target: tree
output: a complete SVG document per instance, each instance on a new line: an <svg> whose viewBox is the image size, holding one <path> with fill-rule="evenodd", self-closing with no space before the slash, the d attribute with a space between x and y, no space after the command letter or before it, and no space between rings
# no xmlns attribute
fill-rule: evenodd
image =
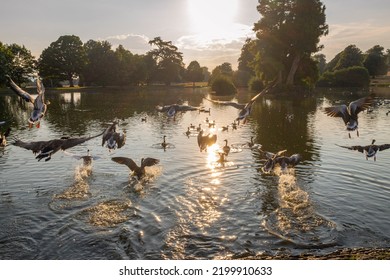
<svg viewBox="0 0 390 280"><path fill-rule="evenodd" d="M259 4L257 8L262 17L254 26L257 38L257 51L255 59L255 70L258 76L268 80L277 80L278 84L294 85L295 81L295 75L301 64L308 61L305 57L310 58L311 54L320 51L323 46L319 45L319 38L328 34L328 25L326 24L325 7L320 0L259 0Z"/></svg>
<svg viewBox="0 0 390 280"><path fill-rule="evenodd" d="M313 56L314 61L317 63L317 67L320 75L321 75L325 72L326 64L326 56L323 54L317 54Z"/></svg>
<svg viewBox="0 0 390 280"><path fill-rule="evenodd" d="M369 75L375 78L375 76L382 75L386 74L387 72L388 67L386 61L386 57L384 53L384 48L378 45L375 45L375 46L368 50L367 50L365 58L363 62L364 67L368 69Z"/></svg>
<svg viewBox="0 0 390 280"><path fill-rule="evenodd" d="M26 49L24 45L22 46L16 44L12 44L8 46L9 53L11 54L11 60L9 64L9 74L14 80L18 84L29 81L28 77L33 75L36 71L36 61L30 50Z"/></svg>
<svg viewBox="0 0 390 280"><path fill-rule="evenodd" d="M4 85L6 84L6 80L5 75L9 74L10 69L9 71L10 61L12 60L12 56L9 50L6 45L4 45L1 41L0 44L0 85Z"/></svg>
<svg viewBox="0 0 390 280"><path fill-rule="evenodd" d="M48 48L44 49L38 61L38 67L40 75L43 79L65 80L69 81L69 85L73 88L73 79L80 75L86 63L86 57L82 42L78 36L72 35L65 35L58 38L57 41L51 43Z"/></svg>
<svg viewBox="0 0 390 280"><path fill-rule="evenodd" d="M152 40L148 41L150 45L154 45L158 48L152 50L148 52L153 58L156 62L157 67L156 72L156 79L163 81L166 85L170 85L174 81L180 80L180 73L182 68L184 67L182 53L178 51L177 47L173 45L171 41L164 41L159 37L157 37Z"/></svg>
<svg viewBox="0 0 390 280"><path fill-rule="evenodd" d="M10 75L14 81L18 84L24 83L29 81L29 77L33 75L36 71L36 62L30 51L25 46L21 46L16 44L6 45L0 42L0 85L6 84L5 75Z"/></svg>
<svg viewBox="0 0 390 280"><path fill-rule="evenodd" d="M363 60L364 58L362 53L361 50L354 45L349 45L343 50L338 58L338 60L332 71L337 70L339 70L355 66L363 66Z"/></svg>
<svg viewBox="0 0 390 280"><path fill-rule="evenodd" d="M117 77L116 69L117 69L115 53L111 49L111 44L107 41L98 41L90 40L84 44L84 49L86 56L86 65L82 68L81 75L85 84L89 85L93 84L105 86L109 84L115 84L114 78Z"/></svg>
<svg viewBox="0 0 390 280"><path fill-rule="evenodd" d="M221 76L223 76L229 78L231 81L233 78L233 74L234 74L231 63L225 62L220 65L216 66L212 71L209 81L209 86L210 84L211 86L215 79Z"/></svg>
<svg viewBox="0 0 390 280"><path fill-rule="evenodd" d="M195 87L195 82L199 82L203 80L204 78L203 71L200 65L197 61L191 61L186 70L186 79L191 82L193 83L193 87Z"/></svg>

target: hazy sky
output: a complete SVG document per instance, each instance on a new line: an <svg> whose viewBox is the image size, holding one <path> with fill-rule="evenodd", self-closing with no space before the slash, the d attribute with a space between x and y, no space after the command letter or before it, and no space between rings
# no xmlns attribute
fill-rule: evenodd
<svg viewBox="0 0 390 280"><path fill-rule="evenodd" d="M252 25L260 19L260 15L257 11L258 0L68 0L64 1L50 0L2 0L0 7L0 41L6 44L16 43L27 47L37 59L43 50L63 35L78 35L84 43L89 40L108 40L114 48L120 44L133 53L143 54L152 48L147 42L158 36L165 41L171 41L182 53L187 66L191 60L196 60L203 66L207 66L210 71L217 65L229 61L235 70L242 46L247 37L253 37ZM378 43L386 49L390 48L390 0L322 0L326 7L327 22L330 28L329 35L320 40L325 47L322 51L328 61L350 44L354 44L364 52Z"/></svg>

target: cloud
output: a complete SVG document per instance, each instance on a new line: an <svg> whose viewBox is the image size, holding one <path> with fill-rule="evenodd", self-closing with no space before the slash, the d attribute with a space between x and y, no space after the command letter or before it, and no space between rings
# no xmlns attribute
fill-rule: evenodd
<svg viewBox="0 0 390 280"><path fill-rule="evenodd" d="M375 45L382 45L385 49L390 48L390 38L388 35L390 32L390 26L384 25L379 25L370 21L364 21L362 22L356 22L345 24L334 24L329 26L329 34L321 39L320 43L324 45L324 49L320 52L326 55L328 62L338 53L344 50L349 45L355 45L364 52Z"/></svg>
<svg viewBox="0 0 390 280"><path fill-rule="evenodd" d="M114 49L120 45L123 45L125 49L127 49L134 53L139 54L143 54L150 50L152 48L151 47L148 42L151 40L146 36L147 35L128 33L130 34L126 34L112 35L107 37L103 39L109 41L112 45Z"/></svg>
<svg viewBox="0 0 390 280"><path fill-rule="evenodd" d="M207 66L211 70L217 66L225 62L231 63L234 69L237 65L237 61L241 52L242 47L248 37L249 38L254 37L254 33L251 26L235 23L224 27L223 29L215 30L211 29L206 32L197 33L180 37L176 42L176 45L182 53L186 64L193 60L197 60L202 66Z"/></svg>

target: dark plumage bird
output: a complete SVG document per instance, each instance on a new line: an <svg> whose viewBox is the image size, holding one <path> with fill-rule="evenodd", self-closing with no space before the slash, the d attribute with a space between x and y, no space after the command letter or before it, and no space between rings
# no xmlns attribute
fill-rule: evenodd
<svg viewBox="0 0 390 280"><path fill-rule="evenodd" d="M376 140L374 139L373 139L371 144L370 145L362 146L357 145L353 146L344 146L338 145L338 146L352 150L355 150L365 154L367 160L369 159L367 158L373 157L375 162L376 160L376 158L377 152L388 149L390 148L390 144L375 145Z"/></svg>
<svg viewBox="0 0 390 280"><path fill-rule="evenodd" d="M159 163L159 160L154 158L149 158L149 157L141 159L141 166L138 166L131 158L123 157L113 157L112 160L120 164L123 164L129 167L129 168L138 179L142 178L145 174L145 167L155 165Z"/></svg>
<svg viewBox="0 0 390 280"><path fill-rule="evenodd" d="M236 121L240 121L243 120L243 123L246 123L247 118L250 114L254 103L260 96L266 93L272 88L276 85L273 83L272 83L264 89L259 93L252 98L241 110L239 113L238 118L237 116Z"/></svg>
<svg viewBox="0 0 390 280"><path fill-rule="evenodd" d="M113 122L113 124L108 127L104 132L102 138L102 145L103 147L105 143L107 147L107 148L111 150L112 149L118 148L118 149L125 145L126 135L125 131L121 133L116 131L117 126L118 122Z"/></svg>
<svg viewBox="0 0 390 280"><path fill-rule="evenodd" d="M198 145L200 149L201 152L207 149L207 147L211 146L216 143L217 139L217 135L215 134L213 134L203 135L205 131L201 130L198 135L197 138Z"/></svg>
<svg viewBox="0 0 390 280"><path fill-rule="evenodd" d="M348 106L344 104L335 106L327 107L324 110L327 115L333 117L341 117L346 125L346 129L349 131L357 131L357 136L359 136L358 125L358 114L366 109L370 107L373 101L373 96L369 94L369 96L350 102ZM350 132L349 133L349 137L351 138Z"/></svg>
<svg viewBox="0 0 390 280"><path fill-rule="evenodd" d="M9 136L11 129L8 127L4 133L1 130L0 135L0 147L5 147L7 143L6 137L7 138Z"/></svg>
<svg viewBox="0 0 390 280"><path fill-rule="evenodd" d="M83 160L83 162L84 166L88 166L91 165L93 160L96 160L101 158L97 156L93 156L90 154L90 150L88 148L86 155L77 155L69 153L65 151L63 152L68 155L69 155L78 160Z"/></svg>
<svg viewBox="0 0 390 280"><path fill-rule="evenodd" d="M263 172L267 173L271 172L278 164L280 166L282 171L284 172L286 171L288 167L293 167L299 163L302 159L302 156L299 154L294 154L290 156L286 156L284 155L287 150L283 150L276 153L276 154L268 152L266 152L259 150L268 158L267 160L262 168Z"/></svg>
<svg viewBox="0 0 390 280"><path fill-rule="evenodd" d="M13 145L21 147L31 151L35 154L39 154L35 157L39 161L44 158L46 158L45 161L49 161L52 155L60 150L65 150L75 146L83 143L94 138L101 136L104 133L101 133L95 136L87 137L72 138L64 137L59 139L55 139L47 141L26 142L16 139Z"/></svg>
<svg viewBox="0 0 390 280"><path fill-rule="evenodd" d="M156 106L156 110L160 112L164 112L167 113L168 117L173 117L175 116L177 112L181 112L192 111L201 110L201 108L187 105L173 104L169 105L162 106L160 105Z"/></svg>
<svg viewBox="0 0 390 280"><path fill-rule="evenodd" d="M168 146L169 145L166 141L166 135L164 135L163 138L163 142L161 144L162 148L165 150Z"/></svg>
<svg viewBox="0 0 390 280"><path fill-rule="evenodd" d="M47 108L47 104L50 102L45 102L44 94L45 90L44 86L39 78L36 79L37 85L37 89L38 95L35 99L27 92L22 89L7 75L6 77L9 85L12 90L25 101L33 104L33 110L28 120L30 129L34 124L38 129L40 126L40 121L45 115Z"/></svg>
<svg viewBox="0 0 390 280"><path fill-rule="evenodd" d="M225 147L224 145L222 149L225 155L228 156L229 153L231 149L229 145L228 147L228 141L227 139L224 140L225 144Z"/></svg>

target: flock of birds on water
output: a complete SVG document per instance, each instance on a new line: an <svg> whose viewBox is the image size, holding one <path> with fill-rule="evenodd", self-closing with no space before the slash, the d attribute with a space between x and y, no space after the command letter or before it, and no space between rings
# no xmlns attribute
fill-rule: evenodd
<svg viewBox="0 0 390 280"><path fill-rule="evenodd" d="M32 151L38 161L42 160L49 161L53 155L60 150L64 151L97 137L102 137L102 146L106 146L109 150L118 149L125 145L127 133L118 131L118 122L114 121L103 131L97 135L85 137L65 137L44 141L23 141L14 137L13 145ZM359 137L358 118L359 113L370 108L374 100L373 95L369 95L346 104L331 106L323 109L328 116L342 118L349 135L354 130ZM37 97L33 98L29 93L19 87L11 78L7 75L8 84L12 91L25 101L33 105L33 109L28 120L29 128L40 127L40 121L45 115L50 102L46 101L44 96L45 90L43 83L37 77ZM282 150L275 153L261 150L261 145L253 142L252 136L251 141L245 144L249 148L258 149L265 158L265 162L261 169L265 173L270 173L279 165L282 171L286 171L288 167L293 167L302 161L302 156L298 154L286 155L287 150ZM245 124L255 102L259 97L267 93L273 87L272 83L251 99L248 103L242 104L234 102L206 99L215 104L234 107L239 110L238 115L231 124L234 130L241 122ZM126 165L131 171L134 177L140 179L145 175L145 168L158 164L160 160L150 157L142 158L139 166L133 159L126 157L111 157L114 162ZM191 123L184 135L189 137L195 132L197 137L197 141L200 152L205 151L217 142L217 134L205 132L201 126L195 127ZM178 112L197 111L210 114L210 109L191 106L178 102L177 104L165 105L157 105L156 110L167 114L168 118L174 118ZM370 145L340 146L340 147L361 152L367 159L372 157L375 161L377 153L390 148L390 144L377 145L373 139ZM7 125L10 121L0 120L0 147L5 147L7 143L7 138L12 130ZM227 139L224 139L225 144L218 153L219 157L217 163L224 165L231 150ZM78 159L82 159L85 165L90 165L94 159L98 158L91 155L88 150L87 154L82 156L72 155ZM162 143L157 144L165 150L170 144L166 142L166 137L164 134ZM206 122L210 128L215 126L215 122L206 118ZM227 130L229 126L223 126L222 131ZM290 120L294 117L290 115L285 117ZM146 116L140 120L146 122Z"/></svg>

